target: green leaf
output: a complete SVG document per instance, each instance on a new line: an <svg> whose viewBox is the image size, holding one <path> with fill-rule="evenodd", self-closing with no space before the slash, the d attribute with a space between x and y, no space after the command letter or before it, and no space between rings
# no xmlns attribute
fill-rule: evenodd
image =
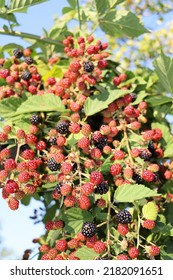
<svg viewBox="0 0 173 280"><path fill-rule="evenodd" d="M37 112L53 112L51 111L61 112L65 111L65 107L64 106L62 103L61 99L53 94L45 94L40 96L38 95L34 95L28 98L16 111L15 115L18 115L26 113Z"/></svg>
<svg viewBox="0 0 173 280"><path fill-rule="evenodd" d="M96 9L99 16L100 16L104 15L106 11L109 7L109 5L108 1L104 1L96 0L94 1L95 3Z"/></svg>
<svg viewBox="0 0 173 280"><path fill-rule="evenodd" d="M14 49L19 48L19 49L23 49L24 48L20 45L15 43L8 43L10 44L3 45L2 49L3 53L5 50L6 52L11 51Z"/></svg>
<svg viewBox="0 0 173 280"><path fill-rule="evenodd" d="M119 202L134 202L135 200L139 200L148 197L159 196L159 194L154 191L143 185L134 184L134 185L129 184L125 184L120 187L117 188L114 195L114 199Z"/></svg>
<svg viewBox="0 0 173 280"><path fill-rule="evenodd" d="M173 204L171 203L167 203L166 208L166 213L165 211L166 216L166 220L168 224L169 223L173 225Z"/></svg>
<svg viewBox="0 0 173 280"><path fill-rule="evenodd" d="M75 9L76 7L77 1L75 0L67 0L67 1L72 8Z"/></svg>
<svg viewBox="0 0 173 280"><path fill-rule="evenodd" d="M115 100L132 91L121 90L115 89L112 87L108 88L105 88L101 86L96 86L96 88L101 92L97 94L87 98L87 99L84 106L84 110L86 115L89 116L93 115L107 108L109 104L113 102Z"/></svg>
<svg viewBox="0 0 173 280"><path fill-rule="evenodd" d="M0 14L0 18L2 18L2 19L10 21L16 23L18 25L15 15L10 13L6 14L5 10L3 14L1 12Z"/></svg>
<svg viewBox="0 0 173 280"><path fill-rule="evenodd" d="M43 223L47 223L45 222L52 220L54 218L55 214L58 209L58 208L57 204L54 204L54 205L48 208L45 215L43 219Z"/></svg>
<svg viewBox="0 0 173 280"><path fill-rule="evenodd" d="M162 105L168 103L172 102L172 98L166 96L162 96L158 95L156 96L151 96L147 98L147 102L152 106L153 106L153 107Z"/></svg>
<svg viewBox="0 0 173 280"><path fill-rule="evenodd" d="M109 4L110 8L112 8L126 1L124 0L109 0Z"/></svg>
<svg viewBox="0 0 173 280"><path fill-rule="evenodd" d="M75 256L79 257L81 261L82 260L93 260L99 256L99 254L95 252L92 248L89 248L84 245L85 246L83 246L76 251Z"/></svg>
<svg viewBox="0 0 173 280"><path fill-rule="evenodd" d="M142 213L144 218L147 219L155 221L157 217L158 211L158 209L156 203L154 201L150 201L152 202L149 202L145 205L144 205L142 209Z"/></svg>
<svg viewBox="0 0 173 280"><path fill-rule="evenodd" d="M62 218L61 218L65 223L65 231L66 229L68 233L77 233L80 231L81 231L82 226L85 221L93 221L93 216L88 211L82 210L78 208L69 208L71 209L67 209L63 214Z"/></svg>
<svg viewBox="0 0 173 280"><path fill-rule="evenodd" d="M77 144L78 141L83 137L85 136L80 132L82 131L78 132L80 133L74 134L71 133L67 139L68 145L70 145L72 147Z"/></svg>
<svg viewBox="0 0 173 280"><path fill-rule="evenodd" d="M172 143L168 145L167 145L166 149L164 151L164 158L169 158L173 157L173 143Z"/></svg>
<svg viewBox="0 0 173 280"><path fill-rule="evenodd" d="M56 66L51 67L53 68L47 72L46 75L45 74L42 78L44 82L48 80L47 79L50 77L61 78L63 77L63 72L61 68L55 65Z"/></svg>
<svg viewBox="0 0 173 280"><path fill-rule="evenodd" d="M4 98L1 102L0 100L0 113L1 117L6 118L8 118L14 116L17 108L21 106L20 105L25 101L21 98L12 97L5 99Z"/></svg>
<svg viewBox="0 0 173 280"><path fill-rule="evenodd" d="M49 231L46 239L46 243L49 243L52 248L55 244L55 243L59 236L62 230L60 229L56 229L58 230L51 230Z"/></svg>
<svg viewBox="0 0 173 280"><path fill-rule="evenodd" d="M172 239L170 240L166 240L164 243L165 247L164 245L165 248L161 248L161 250L160 254L161 260L173 260L173 246Z"/></svg>
<svg viewBox="0 0 173 280"><path fill-rule="evenodd" d="M44 2L46 2L49 0L11 0L10 3L10 4L9 8L7 12L10 13L25 11L26 13L26 8L28 8L34 5L40 4Z"/></svg>
<svg viewBox="0 0 173 280"><path fill-rule="evenodd" d="M173 81L172 77L173 69L173 59L167 56L163 53L158 57L158 58L154 60L153 64L155 68L155 70L160 80L160 82L164 88L167 92L173 94Z"/></svg>
<svg viewBox="0 0 173 280"><path fill-rule="evenodd" d="M44 76L48 73L47 72L51 71L50 70L49 66L40 59L37 59L37 68L39 72L42 76Z"/></svg>
<svg viewBox="0 0 173 280"><path fill-rule="evenodd" d="M5 5L5 0L0 0L0 8L3 8Z"/></svg>
<svg viewBox="0 0 173 280"><path fill-rule="evenodd" d="M116 13L115 11L111 11L106 14L103 18L100 18L100 26L103 31L107 34L111 36L118 35L116 34L121 35L123 34L128 36L132 38L139 36L147 32L149 32L140 22L136 15L130 12L124 11L120 11L120 10Z"/></svg>

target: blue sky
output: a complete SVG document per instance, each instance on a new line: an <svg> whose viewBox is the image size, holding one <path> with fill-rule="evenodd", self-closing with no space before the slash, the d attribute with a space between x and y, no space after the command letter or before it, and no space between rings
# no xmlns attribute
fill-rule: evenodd
<svg viewBox="0 0 173 280"><path fill-rule="evenodd" d="M42 205L32 199L30 206L26 206L20 205L19 211L11 211L8 207L6 202L0 197L0 235L2 238L3 246L9 249L14 251L15 257L20 259L25 249L33 248L36 246L32 243L32 239L38 237L44 233L44 228L42 224L33 225L33 220L29 219L29 216L32 216L34 209ZM17 29L24 32L32 33L37 35L41 35L43 26L48 31L53 24L53 20L54 16L61 14L61 9L66 5L67 1L63 0L60 1L56 0L49 0L49 1L33 7L29 8L27 14L23 13L17 13L17 19L21 26ZM15 37L7 36L0 35L0 44L2 45L10 43L16 43L21 44L25 47L24 41L20 39ZM147 14L145 18L146 26L151 29L156 28L156 16L148 17ZM172 19L172 14L169 14L165 21ZM0 28L5 22L0 19ZM8 259L15 258L10 256L9 256Z"/></svg>

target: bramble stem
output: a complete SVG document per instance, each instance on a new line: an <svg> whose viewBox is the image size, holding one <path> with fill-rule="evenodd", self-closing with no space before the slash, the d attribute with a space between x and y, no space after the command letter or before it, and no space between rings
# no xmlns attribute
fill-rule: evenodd
<svg viewBox="0 0 173 280"><path fill-rule="evenodd" d="M55 45L57 46L61 46L61 47L63 46L62 43L56 40L52 40L52 39L41 36L36 35L24 32L16 31L12 31L10 30L6 31L2 29L0 29L0 34L5 35L13 36L18 37L29 39L30 39L42 42L49 44Z"/></svg>

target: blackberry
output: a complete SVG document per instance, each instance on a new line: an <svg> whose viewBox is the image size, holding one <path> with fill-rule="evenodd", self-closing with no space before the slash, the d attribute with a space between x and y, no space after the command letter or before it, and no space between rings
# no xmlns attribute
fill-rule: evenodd
<svg viewBox="0 0 173 280"><path fill-rule="evenodd" d="M32 78L32 74L27 70L26 70L22 73L21 78L22 79L26 81L28 81Z"/></svg>
<svg viewBox="0 0 173 280"><path fill-rule="evenodd" d="M125 224L127 224L131 222L132 218L132 216L129 211L128 211L124 209L125 210L120 211L116 216L118 223Z"/></svg>
<svg viewBox="0 0 173 280"><path fill-rule="evenodd" d="M94 66L93 62L89 61L83 63L83 67L84 71L88 72L92 72L94 70Z"/></svg>
<svg viewBox="0 0 173 280"><path fill-rule="evenodd" d="M146 160L150 160L151 156L152 158L152 153L147 149L145 150L144 150L140 153L139 157L142 159Z"/></svg>
<svg viewBox="0 0 173 280"><path fill-rule="evenodd" d="M132 102L134 102L137 98L137 94L135 93L130 93L130 94L132 98Z"/></svg>
<svg viewBox="0 0 173 280"><path fill-rule="evenodd" d="M155 146L153 141L151 141L153 140L149 141L148 146L148 150L153 154L155 151Z"/></svg>
<svg viewBox="0 0 173 280"><path fill-rule="evenodd" d="M33 125L38 125L40 123L40 119L39 115L35 114L31 116L30 119L30 123Z"/></svg>
<svg viewBox="0 0 173 280"><path fill-rule="evenodd" d="M108 184L104 181L102 182L95 188L94 193L98 194L102 194L100 195L105 194L108 192L109 188Z"/></svg>
<svg viewBox="0 0 173 280"><path fill-rule="evenodd" d="M54 158L50 158L48 161L47 165L50 170L53 171L57 171L60 167L60 165L56 162Z"/></svg>
<svg viewBox="0 0 173 280"><path fill-rule="evenodd" d="M104 147L108 144L107 141L108 140L104 137L101 138L97 141L99 142L95 142L95 146L102 151Z"/></svg>
<svg viewBox="0 0 173 280"><path fill-rule="evenodd" d="M94 222L85 222L82 227L82 233L84 236L89 238L95 235L96 231L96 226Z"/></svg>
<svg viewBox="0 0 173 280"><path fill-rule="evenodd" d="M139 174L134 174L133 176L133 180L136 181L137 184L142 184L143 182L143 180Z"/></svg>
<svg viewBox="0 0 173 280"><path fill-rule="evenodd" d="M65 121L59 121L56 126L57 133L58 132L61 134L66 134L68 131L69 127L69 123Z"/></svg>
<svg viewBox="0 0 173 280"><path fill-rule="evenodd" d="M26 63L29 65L30 65L35 61L30 57L26 57L24 61Z"/></svg>
<svg viewBox="0 0 173 280"><path fill-rule="evenodd" d="M57 138L56 137L51 137L51 139L50 137L48 141L50 145L56 145Z"/></svg>
<svg viewBox="0 0 173 280"><path fill-rule="evenodd" d="M23 55L23 51L22 50L17 48L17 50L16 48L13 52L14 57L15 55L15 58L21 58Z"/></svg>
<svg viewBox="0 0 173 280"><path fill-rule="evenodd" d="M56 190L59 195L61 192L60 190L62 186L62 183L58 183L56 186Z"/></svg>

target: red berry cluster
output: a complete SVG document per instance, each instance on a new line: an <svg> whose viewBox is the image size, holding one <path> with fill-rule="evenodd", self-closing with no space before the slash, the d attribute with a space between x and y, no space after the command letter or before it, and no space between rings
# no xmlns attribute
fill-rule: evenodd
<svg viewBox="0 0 173 280"><path fill-rule="evenodd" d="M135 207L129 204L135 212L133 216L126 210L121 212L123 206L114 200L114 191L123 185L140 185L144 185L159 192L163 182L172 178L173 165L162 161L164 154L161 144L162 132L159 128L153 128L147 120L147 104L144 100L137 102L137 94L128 92L132 85L121 86L122 82L128 81L128 77L124 72L109 81L114 90L118 87L124 90L124 95L110 103L107 108L98 113L91 116L86 116L84 107L86 100L97 92L96 86L104 79L105 70L110 71L107 59L109 53L105 51L108 45L96 40L91 36L85 38L80 36L76 43L71 35L63 41L65 52L69 61L69 65L62 78L50 77L44 83L31 58L21 61L24 52L20 50L15 51L10 69L5 69L5 60L2 64L0 76L7 83L3 89L4 94L1 98L13 96L17 98L26 90L33 94L52 93L59 97L67 110L61 117L58 113L52 116L44 112L33 114L29 118L30 124L29 131L18 130L6 124L0 134L1 149L0 154L0 179L2 191L2 196L7 202L11 210L16 210L19 206L19 200L36 193L44 197L45 193L50 192L52 201L59 209L59 214L53 220L45 222L46 235L51 231L56 231L58 236L51 245L46 241L40 241L41 260L80 259L77 255L82 247L92 249L97 256L115 259L124 259L148 258L159 255L160 250L156 245L148 245L142 240L140 249L139 240L135 235L140 231L139 226L148 233L156 226L157 221L142 218L142 210L137 216ZM84 231L69 235L66 216L69 210L73 208L86 215L92 213L95 225L87 224ZM120 246L119 252L115 251L116 235ZM159 206L162 201L153 197L152 200ZM15 144L15 150L8 145L13 139ZM100 227L100 230L91 234L94 227ZM138 215L141 215L141 221L136 220ZM10 89L14 94L7 93ZM43 90L39 90L41 83ZM50 63L56 63L56 59ZM117 211L121 214L116 216Z"/></svg>

